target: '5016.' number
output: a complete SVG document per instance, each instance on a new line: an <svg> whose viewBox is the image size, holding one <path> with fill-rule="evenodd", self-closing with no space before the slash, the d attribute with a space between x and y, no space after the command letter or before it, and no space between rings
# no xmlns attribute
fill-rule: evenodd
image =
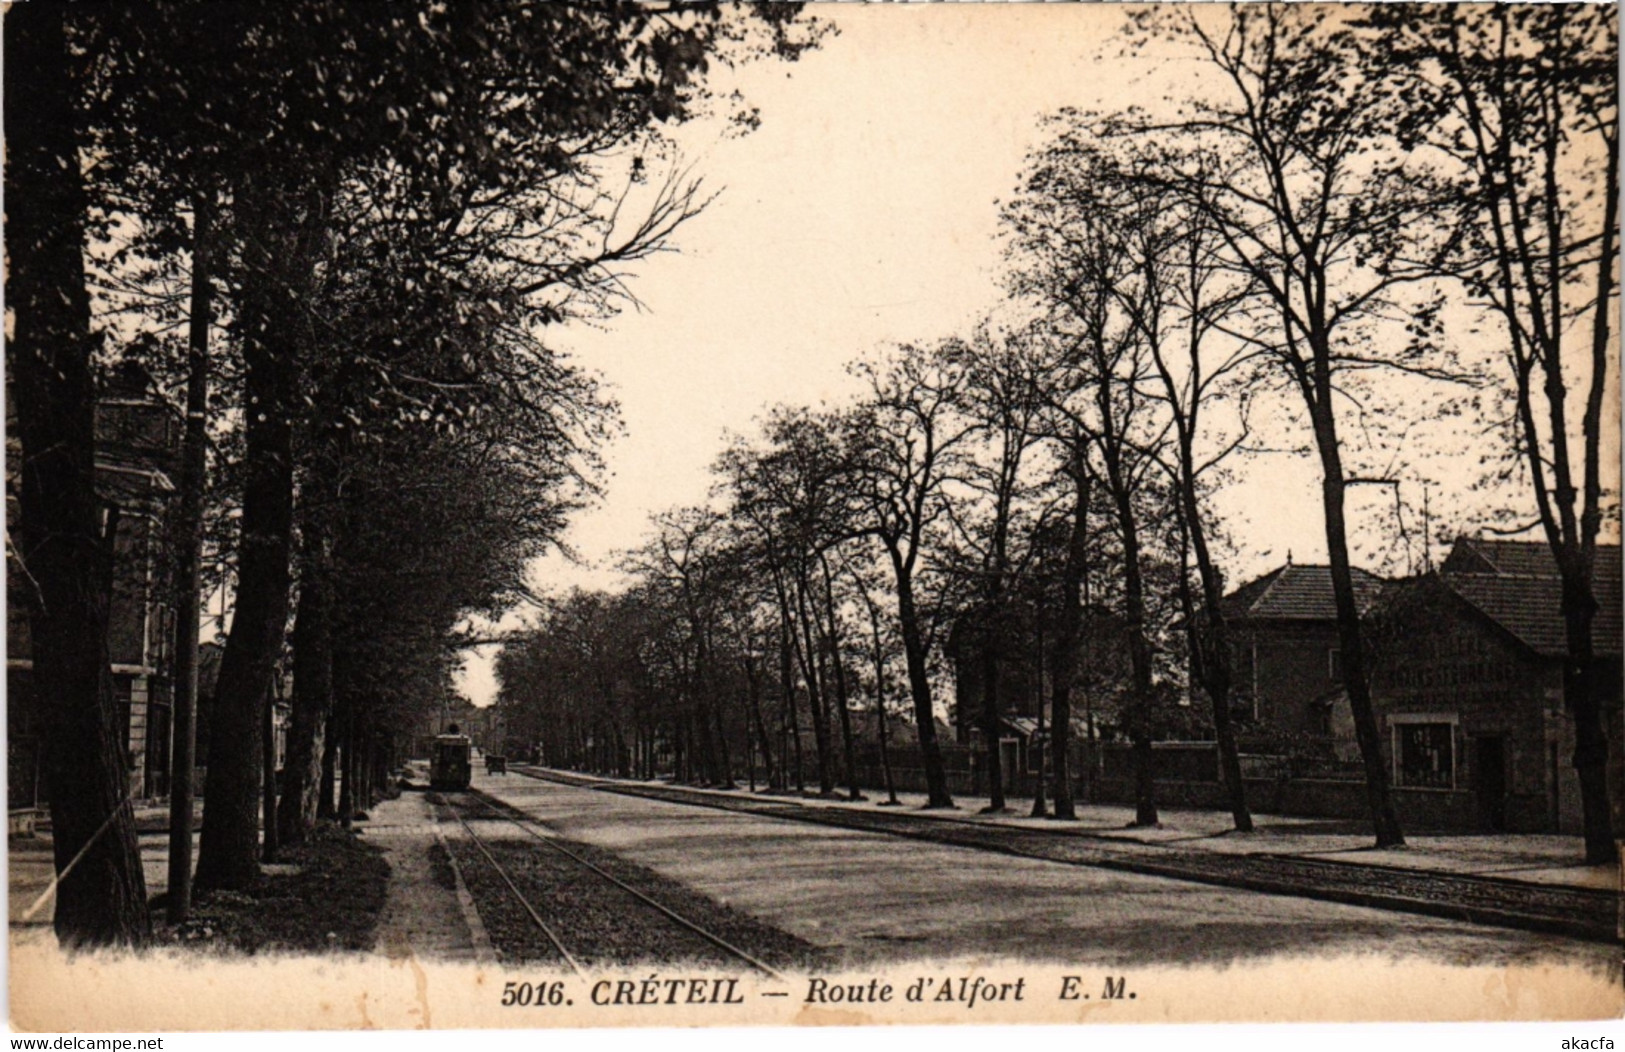
<svg viewBox="0 0 1625 1052"><path fill-rule="evenodd" d="M505 1006L557 1006L571 1003L565 999L563 982L535 983L510 981L505 984L500 1005Z"/></svg>

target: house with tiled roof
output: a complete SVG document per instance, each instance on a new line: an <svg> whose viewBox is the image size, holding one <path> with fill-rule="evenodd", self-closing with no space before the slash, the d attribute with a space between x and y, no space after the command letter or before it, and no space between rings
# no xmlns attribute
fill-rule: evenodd
<svg viewBox="0 0 1625 1052"><path fill-rule="evenodd" d="M1342 665L1330 568L1325 566L1289 563L1235 589L1222 602L1231 640L1237 717L1244 729L1282 737L1343 738L1332 702L1341 692ZM1385 580L1356 567L1352 572L1357 604L1364 614L1381 596Z"/></svg>
<svg viewBox="0 0 1625 1052"><path fill-rule="evenodd" d="M1563 701L1563 666L1567 652L1560 579L1550 550L1544 542L1462 537L1436 571L1394 582L1355 570L1374 712L1402 823L1413 829L1578 833L1581 819L1578 783L1572 764L1575 729ZM1234 652L1237 715L1244 753L1253 752L1254 774L1273 771L1272 780L1251 786L1273 792L1270 805L1285 813L1354 817L1364 814L1352 720L1345 690L1329 569L1289 563L1230 592L1224 601ZM1598 545L1593 586L1599 606L1593 626L1596 680L1605 685L1604 722L1610 745L1610 786L1625 786L1625 725L1622 721L1622 571L1619 545ZM1614 800L1615 826L1625 828L1620 799Z"/></svg>
<svg viewBox="0 0 1625 1052"><path fill-rule="evenodd" d="M1395 786L1431 795L1433 810L1453 816L1451 824L1488 830L1579 832L1580 795L1572 761L1575 731L1563 701L1563 664L1567 651L1558 568L1545 542L1459 538L1438 571L1389 588L1369 618L1368 643L1372 652L1372 693ZM1592 628L1597 675L1608 691L1603 711L1613 766L1611 784L1620 785L1622 604L1620 547L1597 547L1594 585L1599 608Z"/></svg>
<svg viewBox="0 0 1625 1052"><path fill-rule="evenodd" d="M1459 539L1439 571L1458 595L1533 651L1547 657L1561 657L1567 653L1566 631L1561 609L1561 585L1555 561L1547 543L1463 537ZM1622 553L1618 545L1598 545L1593 569L1595 594L1599 607L1592 626L1592 643L1597 654L1619 656L1625 632L1621 608Z"/></svg>

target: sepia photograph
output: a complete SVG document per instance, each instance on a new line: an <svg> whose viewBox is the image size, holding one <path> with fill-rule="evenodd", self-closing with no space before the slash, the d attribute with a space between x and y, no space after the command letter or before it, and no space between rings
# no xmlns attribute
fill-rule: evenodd
<svg viewBox="0 0 1625 1052"><path fill-rule="evenodd" d="M30 1L3 12L8 1014L14 1033L128 1035L118 1050L164 1049L156 1033L1139 1024L1555 1023L1621 1037L1625 751L1621 538L1619 8L1607 3L763 3L282 0ZM899 1033L838 1039L894 1050Z"/></svg>

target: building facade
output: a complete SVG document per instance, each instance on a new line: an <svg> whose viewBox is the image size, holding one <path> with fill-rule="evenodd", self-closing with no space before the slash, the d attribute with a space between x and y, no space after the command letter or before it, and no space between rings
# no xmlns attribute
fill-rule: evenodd
<svg viewBox="0 0 1625 1052"><path fill-rule="evenodd" d="M109 605L108 644L131 796L139 799L167 795L169 781L172 646L174 627L170 596L169 526L175 490L173 478L182 425L175 410L152 393L147 377L138 367L124 366L110 378L96 407L96 488L106 516L113 525L114 565ZM8 786L11 809L31 808L43 805L41 767L46 699L35 688L31 634L29 629L26 569L8 552L7 655ZM7 477L7 524L14 535L18 513L15 478ZM7 465L17 465L20 453L8 412Z"/></svg>
<svg viewBox="0 0 1625 1052"><path fill-rule="evenodd" d="M1454 799L1452 808L1479 830L1581 832L1579 787L1573 765L1574 727L1564 703L1563 670L1567 650L1557 567L1545 543L1461 538L1437 572L1392 587L1370 621L1373 705L1381 720L1394 786ZM1595 570L1599 609L1593 628L1596 682L1602 686L1605 729L1609 732L1616 799L1620 782L1621 566L1618 546L1599 546Z"/></svg>
<svg viewBox="0 0 1625 1052"><path fill-rule="evenodd" d="M1401 820L1414 827L1467 831L1580 832L1579 785L1573 768L1574 728L1564 702L1563 677L1566 643L1557 567L1545 543L1461 538L1437 571L1393 582L1356 570L1372 705ZM1226 598L1236 669L1245 769L1266 779L1275 810L1331 817L1359 817L1365 807L1352 716L1343 682L1334 603L1327 567L1287 565L1239 588ZM1594 675L1603 688L1616 822L1620 819L1622 774L1621 671L1621 567L1619 546L1599 546L1595 570L1598 612L1593 629Z"/></svg>
<svg viewBox="0 0 1625 1052"><path fill-rule="evenodd" d="M1341 648L1329 567L1289 563L1231 592L1224 600L1224 611L1231 641L1236 714L1243 727L1281 737L1322 738L1337 742L1352 736L1352 725L1345 725L1346 698L1339 709L1343 681ZM1357 603L1364 614L1383 592L1384 579L1355 567L1352 571Z"/></svg>

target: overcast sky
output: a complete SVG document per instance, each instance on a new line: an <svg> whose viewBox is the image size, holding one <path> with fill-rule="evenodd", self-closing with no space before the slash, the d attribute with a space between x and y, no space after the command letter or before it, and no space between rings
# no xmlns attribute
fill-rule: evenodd
<svg viewBox="0 0 1625 1052"><path fill-rule="evenodd" d="M760 111L761 127L746 136L730 136L723 118L694 121L671 133L684 157L720 196L677 236L679 251L642 264L631 285L645 307L597 327L577 326L549 337L603 377L622 408L627 433L605 452L610 473L604 501L575 520L566 537L586 565L550 556L532 569L538 590L615 586L614 553L640 543L652 512L705 500L711 464L729 432L748 432L765 409L777 403L813 404L851 396L844 363L885 345L962 333L1000 300L997 202L1010 197L1026 153L1042 141L1040 118L1064 106L1154 105L1172 91L1184 95L1202 68L1195 60L1124 54L1112 36L1127 14L1117 5L1031 4L868 5L813 5L840 32L796 63L764 62L712 76L722 93L736 88ZM1281 454L1253 459L1216 502L1235 547L1225 558L1231 581L1242 581L1291 557L1300 563L1325 559L1317 466L1312 458ZM1349 494L1357 561L1369 565L1397 543L1392 494L1371 487ZM491 699L490 652L472 654L458 686L480 704ZM1434 463L1410 473L1436 481L1455 470ZM1436 520L1451 500L1437 487L1432 493Z"/></svg>

